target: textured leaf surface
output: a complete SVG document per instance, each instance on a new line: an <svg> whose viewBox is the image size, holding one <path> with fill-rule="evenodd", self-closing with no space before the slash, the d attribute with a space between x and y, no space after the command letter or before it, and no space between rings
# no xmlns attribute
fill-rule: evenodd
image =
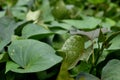
<svg viewBox="0 0 120 80"><path fill-rule="evenodd" d="M69 67L69 69L73 68L78 61L79 61L84 49L84 40L81 36L75 35L73 36L72 36L66 40L62 48L62 52L63 50L66 54L66 56L65 60Z"/></svg>
<svg viewBox="0 0 120 80"><path fill-rule="evenodd" d="M76 35L72 35L74 36L69 37L65 42L63 45L62 49L61 49L64 53L62 54L65 54L64 60L63 60L59 74L57 78L57 80L72 80L74 79L70 77L68 71L68 69L72 69L77 63L79 61L82 54L84 50L84 39L80 36Z"/></svg>

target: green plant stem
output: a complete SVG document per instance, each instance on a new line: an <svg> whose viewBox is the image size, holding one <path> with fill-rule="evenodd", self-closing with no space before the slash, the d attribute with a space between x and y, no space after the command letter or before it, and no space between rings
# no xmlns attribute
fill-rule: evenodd
<svg viewBox="0 0 120 80"><path fill-rule="evenodd" d="M99 43L98 44L98 48L97 55L98 55L95 61L95 63L91 66L90 73L92 73L94 69L95 69L99 59L103 52L104 48L104 44L103 43L101 49Z"/></svg>

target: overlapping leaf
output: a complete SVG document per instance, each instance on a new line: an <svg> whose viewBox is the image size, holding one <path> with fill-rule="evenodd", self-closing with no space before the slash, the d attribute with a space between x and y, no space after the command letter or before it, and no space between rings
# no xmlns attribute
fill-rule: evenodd
<svg viewBox="0 0 120 80"><path fill-rule="evenodd" d="M86 17L88 18L84 18L83 20L63 20L63 22L67 23L79 29L92 29L96 28L99 23L100 25L101 20L93 17Z"/></svg>
<svg viewBox="0 0 120 80"><path fill-rule="evenodd" d="M118 60L114 59L114 60L109 61L105 67L103 68L102 73L102 79L100 80L120 80L120 60Z"/></svg>
<svg viewBox="0 0 120 80"><path fill-rule="evenodd" d="M36 72L45 70L60 62L62 59L62 58L56 55L55 54L55 50L47 44L45 43L34 40L28 39L30 40L17 40L13 41L11 45L8 48L9 55L11 59L15 62L16 63L14 63L13 62L7 65L8 66L7 68L9 68L10 65L13 64L17 63L15 64L20 65L18 66L20 67L16 66L13 68L11 68L6 70L8 71L10 70L15 72L24 73Z"/></svg>
<svg viewBox="0 0 120 80"><path fill-rule="evenodd" d="M0 19L0 51L11 41L11 37L14 33L14 29L16 28L16 25L15 21L7 17L3 17L1 18Z"/></svg>
<svg viewBox="0 0 120 80"><path fill-rule="evenodd" d="M22 31L22 37L26 38L30 38L30 37L39 39L52 34L54 33L50 31L51 30L46 29L42 26L40 26L36 24L29 24L25 26Z"/></svg>

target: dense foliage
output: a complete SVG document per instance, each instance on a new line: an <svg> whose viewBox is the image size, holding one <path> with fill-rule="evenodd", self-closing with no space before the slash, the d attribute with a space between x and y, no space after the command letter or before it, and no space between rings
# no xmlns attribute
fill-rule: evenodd
<svg viewBox="0 0 120 80"><path fill-rule="evenodd" d="M0 0L0 80L120 80L120 40L120 0Z"/></svg>

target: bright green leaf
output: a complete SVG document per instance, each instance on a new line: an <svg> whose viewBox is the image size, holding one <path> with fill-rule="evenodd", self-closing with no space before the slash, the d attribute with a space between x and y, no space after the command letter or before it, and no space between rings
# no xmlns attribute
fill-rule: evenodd
<svg viewBox="0 0 120 80"><path fill-rule="evenodd" d="M106 0L89 0L87 1L93 4L99 4L104 2Z"/></svg>
<svg viewBox="0 0 120 80"><path fill-rule="evenodd" d="M6 73L11 70L15 70L19 67L21 67L19 65L11 61L8 61L6 65L6 69L5 73Z"/></svg>

